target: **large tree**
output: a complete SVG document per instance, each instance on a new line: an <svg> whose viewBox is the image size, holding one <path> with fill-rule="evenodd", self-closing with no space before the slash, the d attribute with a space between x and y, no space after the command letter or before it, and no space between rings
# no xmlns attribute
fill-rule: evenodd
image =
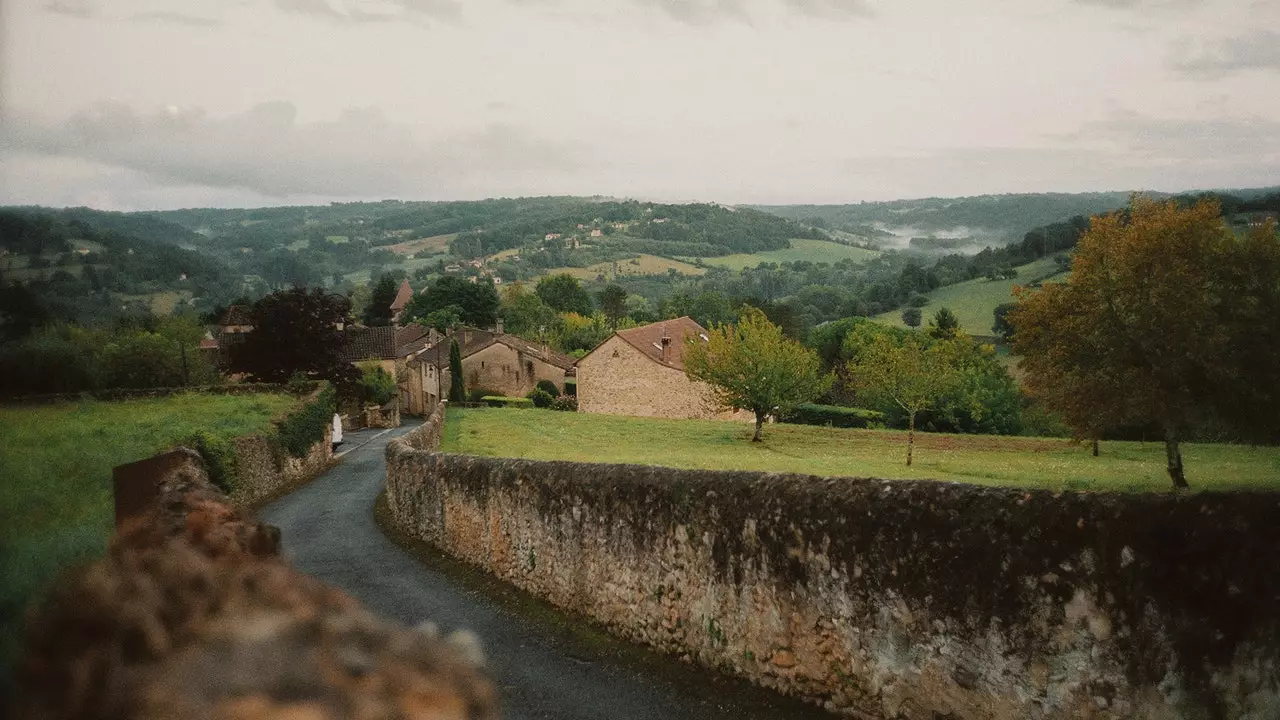
<svg viewBox="0 0 1280 720"><path fill-rule="evenodd" d="M391 324L392 314L391 305L395 300L398 290L398 284L390 274L383 274L372 289L370 299L363 312L363 320L366 325L373 326L384 326Z"/></svg>
<svg viewBox="0 0 1280 720"><path fill-rule="evenodd" d="M710 384L719 404L726 408L751 411L755 417L754 442L762 441L763 420L772 415L779 416L797 405L818 397L831 385L831 378L821 372L817 353L784 336L781 329L769 321L762 311L747 307L735 325L726 325L710 330L706 343L696 337L688 339L684 354L687 376Z"/></svg>
<svg viewBox="0 0 1280 720"><path fill-rule="evenodd" d="M538 295L530 291L523 283L517 282L503 288L500 312L504 322L504 327L507 332L530 338L543 339L552 330L557 318L556 312L545 304Z"/></svg>
<svg viewBox="0 0 1280 720"><path fill-rule="evenodd" d="M610 325L611 329L616 330L621 319L627 315L627 291L616 284L609 284L597 294L599 305Z"/></svg>
<svg viewBox="0 0 1280 720"><path fill-rule="evenodd" d="M576 278L571 275L565 273L543 277L538 283L535 291L545 304L559 312L570 312L585 316L591 315L593 311L593 305L589 295Z"/></svg>
<svg viewBox="0 0 1280 720"><path fill-rule="evenodd" d="M957 346L960 340L930 342L914 333L898 343L888 334L875 335L869 345L863 348L857 359L851 361L848 371L859 393L868 396L883 396L905 411L908 421L906 465L910 466L913 460L914 436L917 415L926 410L938 407L947 396L961 388L962 376L958 369Z"/></svg>
<svg viewBox="0 0 1280 720"><path fill-rule="evenodd" d="M458 276L443 276L423 292L415 295L404 311L406 321L418 321L430 324L427 319L435 312L455 306L460 310L461 322L482 328L494 325L500 303L497 291L487 278L474 283Z"/></svg>
<svg viewBox="0 0 1280 720"><path fill-rule="evenodd" d="M1021 356L1027 389L1060 415L1081 438L1121 425L1156 424L1163 430L1168 472L1175 487L1187 487L1180 442L1190 428L1209 417L1251 433L1274 431L1277 414L1260 406L1278 399L1275 349L1265 346L1279 338L1280 253L1273 225L1240 240L1223 224L1216 201L1206 200L1190 206L1135 197L1126 211L1094 218L1076 250L1067 282L1046 285L1038 291L1022 290L1008 319L1014 327L1013 346Z"/></svg>
<svg viewBox="0 0 1280 720"><path fill-rule="evenodd" d="M230 346L230 367L232 371L246 373L253 379L266 382L283 382L300 373L314 379L324 379L343 386L352 384L359 376L359 371L342 357L344 327L350 322L348 298L339 294L330 294L320 289L295 288L268 294L250 308L253 330L244 335L244 340Z"/></svg>

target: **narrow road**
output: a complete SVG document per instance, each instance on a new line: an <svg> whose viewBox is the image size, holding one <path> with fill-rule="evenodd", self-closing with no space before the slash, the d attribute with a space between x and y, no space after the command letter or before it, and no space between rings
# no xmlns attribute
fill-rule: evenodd
<svg viewBox="0 0 1280 720"><path fill-rule="evenodd" d="M650 719L789 718L830 716L744 682L725 678L620 641L603 640L600 631L584 629L570 618L549 611L525 612L508 598L519 593L479 590L476 582L463 582L447 563L420 562L386 537L375 524L373 505L385 482L384 452L387 441L412 427L388 431L361 431L347 434L342 463L310 484L260 510L260 518L281 528L285 554L296 567L348 592L376 612L411 625L430 619L445 632L467 627L481 638L490 669L501 692L504 717L513 720L540 718L646 720ZM548 614L557 616L558 622L547 621Z"/></svg>

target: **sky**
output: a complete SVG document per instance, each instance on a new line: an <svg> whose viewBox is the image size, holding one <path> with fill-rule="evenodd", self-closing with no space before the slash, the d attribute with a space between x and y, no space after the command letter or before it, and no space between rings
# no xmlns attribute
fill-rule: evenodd
<svg viewBox="0 0 1280 720"><path fill-rule="evenodd" d="M1280 0L440 0L0 0L0 204L82 205L118 210L299 204L378 199L451 200L532 195L600 195L675 202L826 203L1013 192L1196 189L1280 185Z"/></svg>

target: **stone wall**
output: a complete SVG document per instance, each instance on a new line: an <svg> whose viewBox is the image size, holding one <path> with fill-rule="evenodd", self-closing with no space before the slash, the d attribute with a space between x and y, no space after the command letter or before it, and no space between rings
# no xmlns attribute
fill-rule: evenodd
<svg viewBox="0 0 1280 720"><path fill-rule="evenodd" d="M579 412L585 412L637 416L680 418L754 419L748 413L723 412L716 407L709 387L703 383L690 380L683 370L661 365L637 350L621 337L615 335L579 362L576 381Z"/></svg>
<svg viewBox="0 0 1280 720"><path fill-rule="evenodd" d="M233 440L236 466L236 477L235 486L230 496L233 501L243 506L251 506L273 497L302 480L322 472L333 461L331 427L325 430L324 438L313 445L303 458L292 457L266 438L258 435L240 437Z"/></svg>
<svg viewBox="0 0 1280 720"><path fill-rule="evenodd" d="M889 481L484 458L431 452L433 440L410 437L388 444L388 501L401 528L542 598L601 623L616 634L859 718L953 719L1022 718L1276 718L1280 707L1280 494L1122 495L1026 491L927 481Z"/></svg>

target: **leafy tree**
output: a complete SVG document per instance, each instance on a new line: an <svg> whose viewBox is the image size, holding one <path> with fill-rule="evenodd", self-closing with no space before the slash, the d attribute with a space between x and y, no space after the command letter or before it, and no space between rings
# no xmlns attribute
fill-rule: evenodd
<svg viewBox="0 0 1280 720"><path fill-rule="evenodd" d="M500 312L504 322L504 329L513 334L533 338L538 338L551 331L557 318L555 310L547 306L538 295L531 291L522 283L517 283L503 288Z"/></svg>
<svg viewBox="0 0 1280 720"><path fill-rule="evenodd" d="M369 326L384 326L391 324L392 312L390 306L395 300L398 290L398 286L394 278L388 274L383 274L372 289L368 303L365 307L362 316L364 323Z"/></svg>
<svg viewBox="0 0 1280 720"><path fill-rule="evenodd" d="M1209 416L1245 432L1275 431L1277 413L1259 407L1280 398L1274 350L1261 346L1280 338L1277 283L1280 279L1280 251L1274 229L1240 240L1226 229L1213 199L1185 206L1136 196L1126 212L1095 217L1075 252L1068 281L1044 285L1039 291L1019 290L1017 307L1009 313L1015 351L1023 356L1024 382L1032 394L1058 413L1079 437L1089 437L1116 426L1154 423L1163 429L1168 472L1175 488L1187 487L1180 445L1186 431Z"/></svg>
<svg viewBox="0 0 1280 720"><path fill-rule="evenodd" d="M601 309L608 321L611 329L616 330L620 320L627 315L627 291L616 284L609 284L597 294L597 299Z"/></svg>
<svg viewBox="0 0 1280 720"><path fill-rule="evenodd" d="M831 383L831 378L821 373L817 353L784 336L780 328L769 321L762 311L750 307L742 315L736 325L724 325L709 331L709 339L705 344L698 338L689 338L684 354L687 376L710 384L718 402L726 408L749 410L756 416L753 442L761 441L765 417L781 415L799 404L808 402L825 392Z"/></svg>
<svg viewBox="0 0 1280 720"><path fill-rule="evenodd" d="M388 403L395 395L397 386L395 378L377 363L359 363L361 375L357 383L358 394L363 402L381 405Z"/></svg>
<svg viewBox="0 0 1280 720"><path fill-rule="evenodd" d="M859 359L852 361L849 370L860 392L874 396L878 395L889 399L908 415L908 434L906 464L912 465L916 419L918 413L938 406L944 397L959 387L961 378L956 369L952 354L954 341L930 343L915 334L896 344L889 336L881 335L875 337Z"/></svg>
<svg viewBox="0 0 1280 720"><path fill-rule="evenodd" d="M960 331L958 317L948 307L941 307L936 312L929 325L929 335L936 339L954 339Z"/></svg>
<svg viewBox="0 0 1280 720"><path fill-rule="evenodd" d="M913 329L920 326L922 319L922 313L919 307L909 307L902 311L901 316L904 324Z"/></svg>
<svg viewBox="0 0 1280 720"><path fill-rule="evenodd" d="M569 274L564 273L544 277L538 282L535 293L539 296L546 305L559 312L570 312L585 316L591 315L593 308L591 298L576 278Z"/></svg>
<svg viewBox="0 0 1280 720"><path fill-rule="evenodd" d="M427 318L434 312L454 306L460 309L460 322L479 327L489 327L495 323L500 303L498 292L488 280L474 283L456 276L446 276L440 278L423 292L414 295L404 312L404 316L407 321L427 322Z"/></svg>
<svg viewBox="0 0 1280 720"><path fill-rule="evenodd" d="M320 289L295 288L266 295L249 309L254 330L245 334L244 341L231 346L230 365L233 372L242 372L259 381L283 383L296 373L301 373L312 379L325 379L345 388L358 378L358 371L342 357L344 332L341 328L350 323L349 302L345 296L327 293Z"/></svg>
<svg viewBox="0 0 1280 720"><path fill-rule="evenodd" d="M466 393L463 375L463 369L460 348L455 338L450 343L449 363L450 367L450 386L448 398L450 402L463 402L466 398Z"/></svg>
<svg viewBox="0 0 1280 720"><path fill-rule="evenodd" d="M602 313L586 317L573 313L564 313L557 319L553 332L552 341L559 351L567 354L578 350L589 351L608 338L612 334Z"/></svg>
<svg viewBox="0 0 1280 720"><path fill-rule="evenodd" d="M1008 314L1016 305L1016 303L1004 303L997 306L993 312L993 319L992 332L1003 339L1007 342L1011 339L1014 329L1008 318Z"/></svg>

